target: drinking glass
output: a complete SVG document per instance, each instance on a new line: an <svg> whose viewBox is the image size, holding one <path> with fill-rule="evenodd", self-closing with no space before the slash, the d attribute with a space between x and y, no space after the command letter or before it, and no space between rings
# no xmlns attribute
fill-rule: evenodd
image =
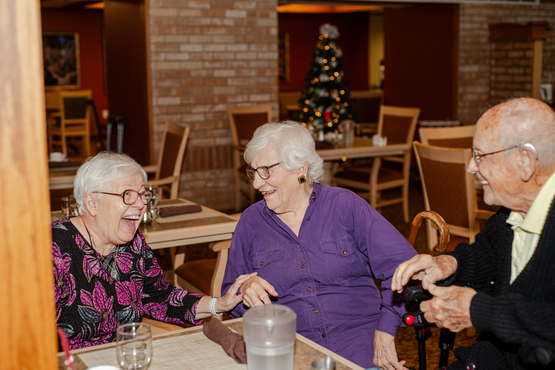
<svg viewBox="0 0 555 370"><path fill-rule="evenodd" d="M148 190L152 192L153 196L151 203L152 207L156 208L159 200L159 189L158 185L146 184L145 186L145 190Z"/></svg>
<svg viewBox="0 0 555 370"><path fill-rule="evenodd" d="M62 197L61 199L61 203L62 217L65 218L69 218L72 214L71 204L71 200L69 196L67 197Z"/></svg>
<svg viewBox="0 0 555 370"><path fill-rule="evenodd" d="M79 207L75 198L73 194L72 194L69 196L70 200L70 209L71 215L75 216L79 216Z"/></svg>
<svg viewBox="0 0 555 370"><path fill-rule="evenodd" d="M138 323L132 323L119 326L116 333L117 349L117 355L120 366L123 370L136 370L145 369L149 366L152 356L152 335L150 326L148 324Z"/></svg>

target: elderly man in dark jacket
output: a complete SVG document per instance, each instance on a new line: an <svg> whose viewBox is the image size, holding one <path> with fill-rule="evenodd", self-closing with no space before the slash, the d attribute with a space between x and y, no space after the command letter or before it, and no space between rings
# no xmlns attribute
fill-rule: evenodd
<svg viewBox="0 0 555 370"><path fill-rule="evenodd" d="M555 114L549 106L535 99L519 98L497 105L486 112L477 123L474 140L473 157L467 168L483 183L484 200L487 204L503 206L499 212L488 220L483 233L477 235L474 244L459 243L455 251L437 256L419 255L400 265L394 275L392 289L400 292L410 279L421 280L424 288L429 290L434 298L420 304L427 320L455 332L474 326L481 334L474 345L457 349L455 354L459 360L447 368L452 369L542 369L535 351L539 348L555 353L555 201ZM555 368L555 363L551 362L546 368Z"/></svg>

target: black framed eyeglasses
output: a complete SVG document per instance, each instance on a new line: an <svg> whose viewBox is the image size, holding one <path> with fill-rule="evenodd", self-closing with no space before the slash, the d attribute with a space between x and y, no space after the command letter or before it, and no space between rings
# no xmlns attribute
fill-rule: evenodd
<svg viewBox="0 0 555 370"><path fill-rule="evenodd" d="M250 166L246 167L245 169L246 175L252 180L254 180L255 175L255 171L259 176L262 180L266 180L271 177L270 176L270 168L272 168L280 164L280 162L279 162L269 166L260 166L256 168L256 169Z"/></svg>
<svg viewBox="0 0 555 370"><path fill-rule="evenodd" d="M143 192L139 192L135 190L131 189L127 189L120 194L116 193L105 192L101 192L97 191L92 193L97 193L109 195L120 196L126 205L131 205L135 203L140 196L143 203L146 205L150 203L153 197L153 193L147 189Z"/></svg>
<svg viewBox="0 0 555 370"><path fill-rule="evenodd" d="M529 143L524 143L526 144L522 144L508 148L497 151L492 152L483 154L478 153L476 148L472 148L472 155L477 165L479 165L480 162L483 157L503 152L514 149L523 147L527 147L533 150L537 159L537 151L535 147L531 144Z"/></svg>

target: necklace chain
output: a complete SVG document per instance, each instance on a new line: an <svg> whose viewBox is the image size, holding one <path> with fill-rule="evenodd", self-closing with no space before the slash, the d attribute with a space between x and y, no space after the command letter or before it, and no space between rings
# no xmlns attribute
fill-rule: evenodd
<svg viewBox="0 0 555 370"><path fill-rule="evenodd" d="M89 237L89 238L91 245L95 251L99 254L106 265L110 268L111 272L110 274L113 279L116 279L117 275L117 271L116 270L112 265L115 265L117 260L117 256L119 251L117 248L117 246L112 249L112 252L115 248L116 250L116 254L115 255L113 264L111 265L107 263L107 262L103 255L99 252L98 251L95 246L93 240L87 227L83 219L81 219Z"/></svg>

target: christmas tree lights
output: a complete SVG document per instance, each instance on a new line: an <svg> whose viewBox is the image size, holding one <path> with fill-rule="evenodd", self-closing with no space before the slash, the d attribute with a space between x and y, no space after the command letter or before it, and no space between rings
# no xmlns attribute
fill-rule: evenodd
<svg viewBox="0 0 555 370"><path fill-rule="evenodd" d="M320 26L320 36L312 56L311 67L305 78L306 84L299 101L301 109L299 119L305 126L319 134L337 131L340 122L346 119L356 120L356 114L351 103L350 92L346 87L347 82L344 80L343 57L341 49L337 41L339 34L337 27L327 24Z"/></svg>

